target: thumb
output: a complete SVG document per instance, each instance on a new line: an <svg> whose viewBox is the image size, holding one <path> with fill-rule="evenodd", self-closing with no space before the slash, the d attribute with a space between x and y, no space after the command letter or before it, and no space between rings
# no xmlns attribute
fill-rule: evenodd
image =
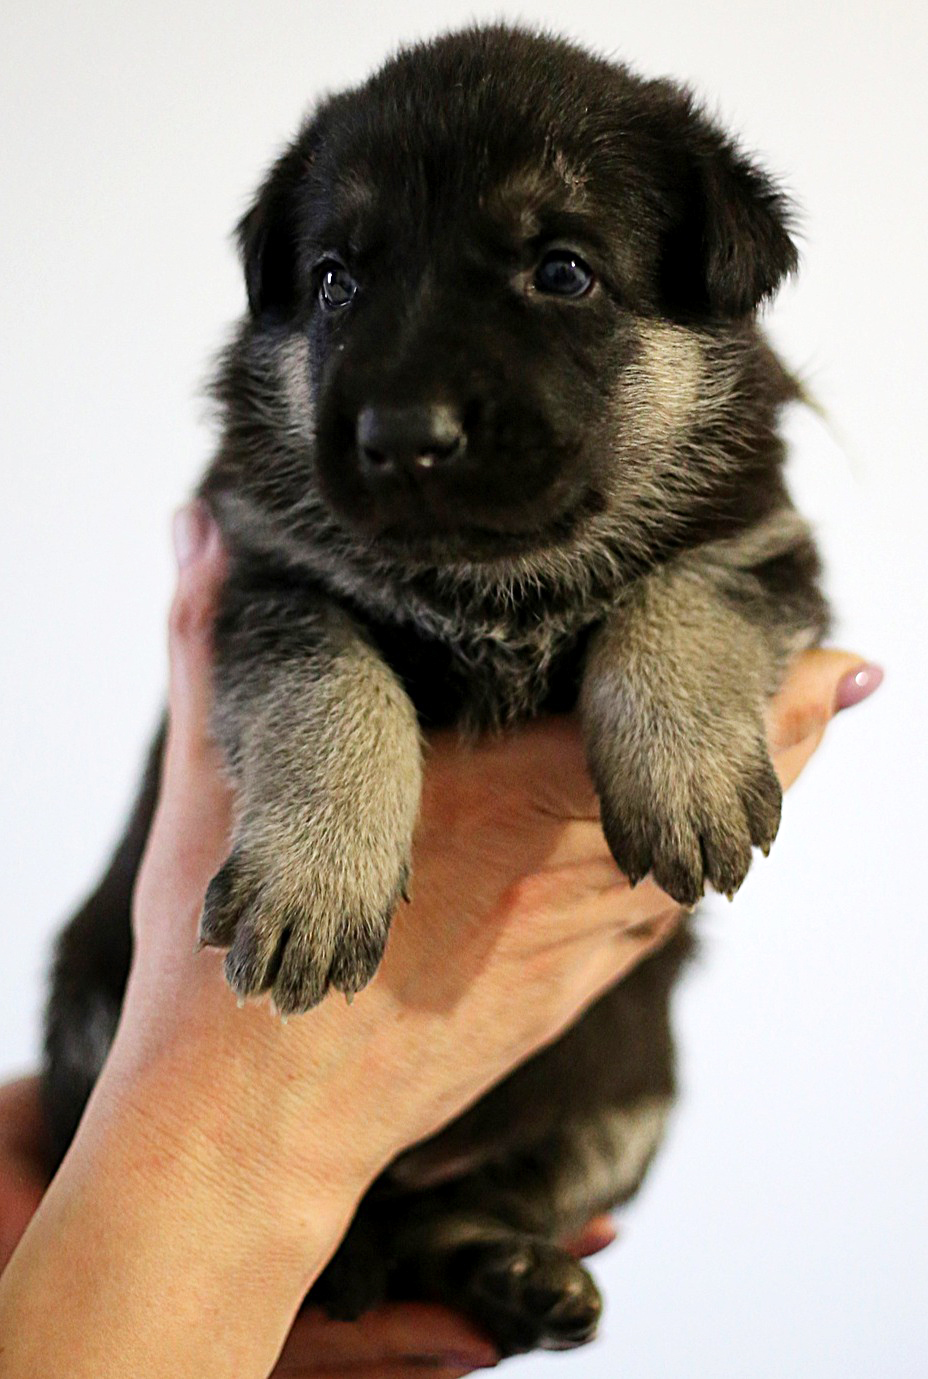
<svg viewBox="0 0 928 1379"><path fill-rule="evenodd" d="M883 681L883 671L879 666L866 662L857 654L844 651L816 649L805 653L794 663L768 710L767 719L769 742L775 766L785 788L792 784L818 746L831 719L836 712L853 706L871 695Z"/></svg>
<svg viewBox="0 0 928 1379"><path fill-rule="evenodd" d="M184 771L212 759L214 749L210 733L210 716L212 701L212 635L219 594L227 569L218 528L203 503L195 502L177 512L174 522L174 541L179 570L178 582L169 617L169 720L166 783L177 770Z"/></svg>
<svg viewBox="0 0 928 1379"><path fill-rule="evenodd" d="M183 508L175 517L174 538L180 574L169 617L169 686L168 727L158 802L135 887L135 917L163 914L173 906L178 914L188 915L195 897L197 915L207 883L228 853L233 794L223 772L221 756L211 734L213 625L226 566L219 530L202 503ZM157 924L137 922L136 941L162 932Z"/></svg>
<svg viewBox="0 0 928 1379"><path fill-rule="evenodd" d="M30 1076L0 1088L0 1272L4 1268L37 1208L47 1185L43 1159L45 1144L45 1129L41 1112L38 1079Z"/></svg>

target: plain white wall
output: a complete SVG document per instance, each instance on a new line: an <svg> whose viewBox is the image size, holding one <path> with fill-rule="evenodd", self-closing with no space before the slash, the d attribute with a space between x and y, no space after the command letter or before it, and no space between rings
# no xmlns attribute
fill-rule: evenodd
<svg viewBox="0 0 928 1379"><path fill-rule="evenodd" d="M228 235L259 175L315 93L360 78L397 43L475 17L525 18L577 36L650 72L689 80L787 182L803 206L804 271L770 315L771 330L789 358L810 376L849 460L817 424L805 424L795 483L822 526L844 641L887 664L888 680L877 699L841 720L790 801L772 858L755 868L736 904L706 907L703 956L677 1002L684 1094L670 1141L641 1200L627 1213L622 1242L596 1266L610 1304L603 1342L576 1357L528 1358L510 1365L512 1374L634 1375L638 1379L857 1379L925 1374L926 1127L924 854L925 507L926 115L927 20L911 0L753 3L629 0L628 4L378 3L212 0L127 5L117 0L6 0L1 14L0 291L3 467L0 509L2 616L0 848L3 912L0 1072L34 1066L49 937L96 873L121 821L164 685L163 620L171 582L167 519L208 458L211 437L197 387L244 294Z"/></svg>

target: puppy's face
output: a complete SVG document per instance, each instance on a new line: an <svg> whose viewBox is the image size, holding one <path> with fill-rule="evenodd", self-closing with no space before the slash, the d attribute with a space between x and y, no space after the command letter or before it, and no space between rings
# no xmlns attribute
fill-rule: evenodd
<svg viewBox="0 0 928 1379"><path fill-rule="evenodd" d="M641 82L564 44L507 29L467 32L403 54L362 87L327 102L275 167L240 230L252 314L251 345L275 361L284 401L274 417L279 445L265 448L260 489L294 529L294 514L323 504L343 528L364 544L420 563L492 561L572 543L585 528L647 502L699 410L707 367L706 342L737 330L795 259L776 192L671 86Z"/></svg>

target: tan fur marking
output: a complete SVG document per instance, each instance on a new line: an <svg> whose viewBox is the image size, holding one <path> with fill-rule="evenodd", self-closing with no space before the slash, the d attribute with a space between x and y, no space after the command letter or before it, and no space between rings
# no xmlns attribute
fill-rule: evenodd
<svg viewBox="0 0 928 1379"><path fill-rule="evenodd" d="M641 355L628 370L626 386L627 400L634 408L636 439L663 443L677 439L690 424L700 400L700 391L704 371L703 354L698 337L688 329L665 321L641 322L639 333Z"/></svg>
<svg viewBox="0 0 928 1379"><path fill-rule="evenodd" d="M224 938L230 950L226 965L228 980L240 996L254 995L270 986L281 1013L303 1011L321 999L330 983L350 995L367 983L379 962L393 910L407 882L412 839L421 793L421 747L416 711L399 682L377 653L333 613L324 674L310 662L273 665L263 686L243 685L244 711L231 695L217 724L221 736L230 737L235 720L242 722L234 763L240 796L233 851L213 909L207 894L206 941Z"/></svg>
<svg viewBox="0 0 928 1379"><path fill-rule="evenodd" d="M647 1096L634 1103L570 1125L569 1130L572 1154L565 1162L565 1172L556 1189L559 1217L562 1211L580 1229L592 1216L616 1206L636 1191L661 1141L672 1102L669 1097Z"/></svg>
<svg viewBox="0 0 928 1379"><path fill-rule="evenodd" d="M593 774L599 791L605 832L620 865L635 881L651 870L659 884L683 905L700 899L706 882L729 896L739 887L750 865L752 845L769 847L779 823L780 793L764 741L762 710L775 671L776 651L762 628L739 614L720 594L711 566L685 558L643 579L625 607L618 607L594 640L585 670L581 704Z"/></svg>

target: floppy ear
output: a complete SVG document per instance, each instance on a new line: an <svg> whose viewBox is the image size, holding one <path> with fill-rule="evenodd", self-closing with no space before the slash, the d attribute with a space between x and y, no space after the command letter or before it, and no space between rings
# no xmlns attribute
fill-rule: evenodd
<svg viewBox="0 0 928 1379"><path fill-rule="evenodd" d="M252 206L238 224L236 234L244 270L250 311L253 317L274 321L286 321L296 304L298 261L298 223L299 209L307 173L312 163L315 142L308 126L277 160L266 177Z"/></svg>
<svg viewBox="0 0 928 1379"><path fill-rule="evenodd" d="M678 210L664 241L660 272L662 291L668 306L677 313L734 319L754 311L798 265L798 254L789 232L789 208L786 198L769 177L705 119L691 110L683 164L677 168Z"/></svg>

